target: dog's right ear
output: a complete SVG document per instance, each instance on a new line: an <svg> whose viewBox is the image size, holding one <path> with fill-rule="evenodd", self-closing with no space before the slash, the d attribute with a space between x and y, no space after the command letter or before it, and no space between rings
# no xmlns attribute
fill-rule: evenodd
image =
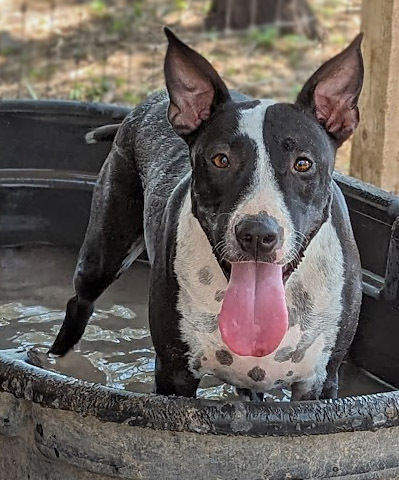
<svg viewBox="0 0 399 480"><path fill-rule="evenodd" d="M318 121L335 140L339 147L355 130L359 122L358 102L363 82L364 69L361 50L362 32L352 42L347 48L320 67L307 82L298 96L296 104L312 112Z"/></svg>
<svg viewBox="0 0 399 480"><path fill-rule="evenodd" d="M165 60L164 69L166 84L170 99L170 103L168 111L168 118L176 133L182 136L186 136L195 131L205 121L209 118L217 106L229 100L230 96L227 87L210 63L203 57L178 39L170 29L165 26L164 30L169 42Z"/></svg>

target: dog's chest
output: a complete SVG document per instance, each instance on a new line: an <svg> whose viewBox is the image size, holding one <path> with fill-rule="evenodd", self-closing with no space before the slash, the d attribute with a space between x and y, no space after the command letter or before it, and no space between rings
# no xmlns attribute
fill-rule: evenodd
<svg viewBox="0 0 399 480"><path fill-rule="evenodd" d="M330 224L323 227L318 242L313 242L313 248L286 285L286 299L289 312L290 327L276 351L265 357L245 357L237 355L229 349L223 341L218 326L218 318L227 282L214 256L210 245L203 231L191 213L190 201L186 199L181 212L176 249L175 270L179 286L179 294L177 308L180 314L180 330L182 338L189 346L189 365L194 374L200 377L205 374L213 374L227 383L260 391L265 391L315 377L327 364L331 350L335 343L341 311L341 295L343 272L342 252L334 229ZM328 252L331 262L327 269L324 253Z"/></svg>
<svg viewBox="0 0 399 480"><path fill-rule="evenodd" d="M303 348L300 346L301 334L299 325L290 328L276 352L266 357L259 358L238 356L227 347L222 340L217 327L212 335L206 333L199 335L192 331L190 335L191 354L189 364L194 376L201 377L205 374L211 374L228 383L237 386L263 392L276 388L289 386L295 382L315 377L315 366L321 359L325 345L324 336L319 334L310 344Z"/></svg>

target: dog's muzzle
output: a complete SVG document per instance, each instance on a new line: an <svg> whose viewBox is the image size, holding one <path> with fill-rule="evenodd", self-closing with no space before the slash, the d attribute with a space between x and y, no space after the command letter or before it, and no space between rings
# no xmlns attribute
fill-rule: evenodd
<svg viewBox="0 0 399 480"><path fill-rule="evenodd" d="M277 250L282 247L283 239L283 229L274 218L263 214L264 215L248 216L243 217L235 227L235 234L237 242L242 252L245 256L247 260L258 261L270 261L271 257L275 256Z"/></svg>

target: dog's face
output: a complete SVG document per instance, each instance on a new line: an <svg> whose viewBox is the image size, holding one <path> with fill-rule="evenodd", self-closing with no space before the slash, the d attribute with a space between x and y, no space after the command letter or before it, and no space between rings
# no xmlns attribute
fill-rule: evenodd
<svg viewBox="0 0 399 480"><path fill-rule="evenodd" d="M289 265L295 262L307 244L328 217L331 199L331 184L336 148L352 134L359 121L357 102L362 85L363 69L360 47L361 36L357 37L348 48L321 67L306 83L295 104L276 103L266 100L237 102L232 99L224 83L206 60L177 39L171 32L167 31L169 46L165 62L165 78L170 97L169 120L176 132L186 140L190 148L193 174L191 190L193 210L214 249L219 262L256 261Z"/></svg>

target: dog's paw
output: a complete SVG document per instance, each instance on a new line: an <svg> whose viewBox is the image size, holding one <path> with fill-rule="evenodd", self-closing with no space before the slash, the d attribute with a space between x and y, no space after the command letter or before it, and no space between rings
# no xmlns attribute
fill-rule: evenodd
<svg viewBox="0 0 399 480"><path fill-rule="evenodd" d="M53 369L55 364L55 360L53 355L48 354L34 347L33 347L27 351L27 362L37 367L47 369Z"/></svg>
<svg viewBox="0 0 399 480"><path fill-rule="evenodd" d="M85 136L85 140L87 144L97 144L97 141L95 137L95 130L88 132Z"/></svg>

